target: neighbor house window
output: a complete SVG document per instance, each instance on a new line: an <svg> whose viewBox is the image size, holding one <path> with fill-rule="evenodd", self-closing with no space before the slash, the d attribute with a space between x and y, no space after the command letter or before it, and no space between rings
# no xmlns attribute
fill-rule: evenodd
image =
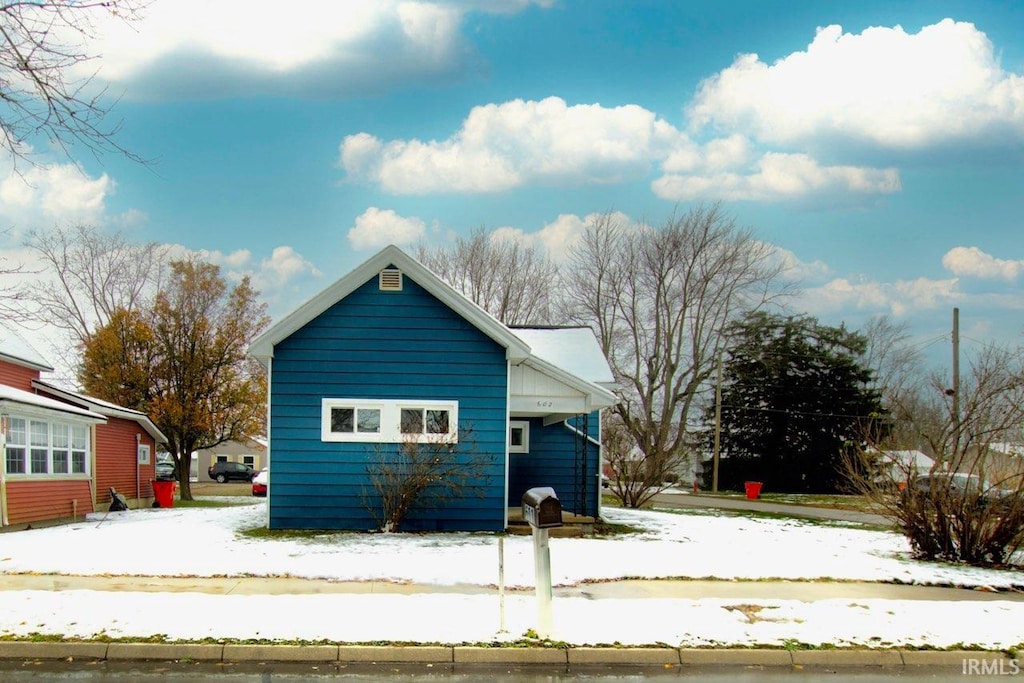
<svg viewBox="0 0 1024 683"><path fill-rule="evenodd" d="M529 453L529 423L526 421L510 421L509 426L509 453Z"/></svg>
<svg viewBox="0 0 1024 683"><path fill-rule="evenodd" d="M6 445L4 456L4 467L7 474L42 477L75 474L87 474L88 468L89 428L84 425L34 418L10 417L8 421Z"/></svg>
<svg viewBox="0 0 1024 683"><path fill-rule="evenodd" d="M400 442L409 439L424 441L439 439L449 442L457 441L457 401L411 401L352 399L322 399L322 441L346 441L370 443Z"/></svg>
<svg viewBox="0 0 1024 683"><path fill-rule="evenodd" d="M251 467L255 467L255 456L251 455L244 455L242 459L243 463Z"/></svg>
<svg viewBox="0 0 1024 683"><path fill-rule="evenodd" d="M66 424L58 424L53 424L52 433L52 444L53 470L54 474L67 474L70 470L70 426Z"/></svg>

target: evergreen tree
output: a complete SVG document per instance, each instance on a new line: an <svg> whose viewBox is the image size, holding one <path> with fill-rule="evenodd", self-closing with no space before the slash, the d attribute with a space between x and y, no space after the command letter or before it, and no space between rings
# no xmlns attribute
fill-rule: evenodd
<svg viewBox="0 0 1024 683"><path fill-rule="evenodd" d="M841 327L829 327L808 316L787 317L754 312L730 327L729 336L733 341L725 363L722 390L720 482L723 488L737 488L746 480L763 481L766 490L785 492L836 492L844 489L844 448L861 441L869 428L876 434L889 422L878 391L872 387L872 372L860 363L867 341L864 336Z"/></svg>

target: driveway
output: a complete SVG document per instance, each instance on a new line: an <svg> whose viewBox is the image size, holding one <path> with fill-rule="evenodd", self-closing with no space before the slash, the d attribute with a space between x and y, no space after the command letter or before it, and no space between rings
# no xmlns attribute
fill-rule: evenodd
<svg viewBox="0 0 1024 683"><path fill-rule="evenodd" d="M769 502L759 499L753 500L704 494L676 493L660 493L651 500L654 507L683 509L684 508L696 508L759 512L797 517L853 522L885 527L892 527L891 521L884 516L856 511Z"/></svg>

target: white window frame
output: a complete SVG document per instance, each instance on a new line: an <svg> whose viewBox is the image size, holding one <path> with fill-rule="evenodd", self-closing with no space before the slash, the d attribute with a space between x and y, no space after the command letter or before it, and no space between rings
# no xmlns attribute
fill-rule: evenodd
<svg viewBox="0 0 1024 683"><path fill-rule="evenodd" d="M137 447L137 460L139 465L149 465L151 461L151 450L149 444L139 444Z"/></svg>
<svg viewBox="0 0 1024 683"><path fill-rule="evenodd" d="M458 443L458 401L434 400L417 400L407 399L391 400L324 398L321 404L321 441L328 442L384 443L400 443L408 441L419 443L439 442L444 443ZM435 433L403 434L401 427L401 414L403 409L418 410L446 410L449 414L448 432L439 434ZM353 432L336 432L332 430L331 415L334 408L349 408L355 410ZM358 432L358 413L360 409L380 410L380 432Z"/></svg>
<svg viewBox="0 0 1024 683"><path fill-rule="evenodd" d="M76 420L54 419L54 416L34 411L7 415L3 421L6 429L0 465L4 472L4 476L13 479L30 479L39 480L67 478L81 479L90 477L91 450L90 425ZM6 470L8 462L8 452L13 449L22 451L21 460L23 472L10 472ZM46 449L46 472L32 472L32 451ZM46 446L41 443L32 444L32 422L46 424ZM10 438L14 420L20 421L24 426L24 441L14 441ZM55 445L54 428L58 424L67 434L66 444ZM55 453L64 457L64 467L59 468L55 466Z"/></svg>
<svg viewBox="0 0 1024 683"><path fill-rule="evenodd" d="M529 421L509 420L509 430L508 447L509 453L529 453ZM522 429L522 445L514 445L512 442L512 432L516 429Z"/></svg>

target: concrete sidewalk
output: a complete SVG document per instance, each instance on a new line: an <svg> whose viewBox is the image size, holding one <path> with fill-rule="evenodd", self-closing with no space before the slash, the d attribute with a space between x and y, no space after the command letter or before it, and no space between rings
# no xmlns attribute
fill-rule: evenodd
<svg viewBox="0 0 1024 683"><path fill-rule="evenodd" d="M805 602L838 598L949 601L1024 601L1024 592L987 590L850 581L672 580L633 579L592 582L554 588L554 597L581 597L594 600L611 599L709 598L798 600ZM422 584L379 581L346 581L285 577L202 577L35 574L0 574L0 592L29 590L46 591L86 590L123 592L198 593L217 595L275 595L356 594L409 595L427 593L482 595L497 594L497 587L471 584ZM533 594L534 588L505 588L509 594Z"/></svg>
<svg viewBox="0 0 1024 683"><path fill-rule="evenodd" d="M402 663L452 667L482 665L551 667L559 671L586 666L680 668L706 666L798 668L809 667L842 668L883 667L890 670L925 665L960 672L966 660L983 660L1008 671L1017 663L998 652L966 651L923 651L900 649L820 649L627 647L547 646L541 642L531 647L519 642L503 645L310 644L306 645L234 642L146 642L82 640L33 642L27 639L0 641L0 661L52 660L108 662L141 661L231 663L264 663L287 662L334 664ZM554 595L599 600L689 598L791 599L810 602L838 598L872 598L910 600L1024 600L1022 593L857 582L622 580L556 588ZM23 574L0 574L0 603L3 591L82 591L200 593L215 595L394 594L408 595L430 593L497 594L496 587L469 585L438 585L320 580L279 577L217 577L93 576ZM532 589L519 588L509 593L532 593Z"/></svg>

